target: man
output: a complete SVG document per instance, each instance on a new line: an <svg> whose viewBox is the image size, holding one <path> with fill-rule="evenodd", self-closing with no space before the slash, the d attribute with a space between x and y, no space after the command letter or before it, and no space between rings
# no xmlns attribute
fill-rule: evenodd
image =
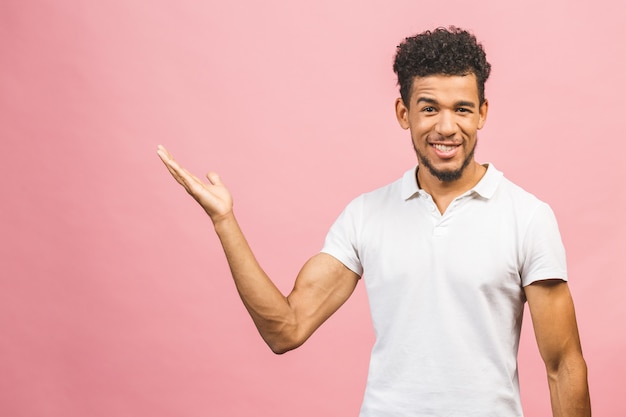
<svg viewBox="0 0 626 417"><path fill-rule="evenodd" d="M401 128L409 130L419 164L394 183L352 200L331 229L321 253L312 257L298 274L293 291L285 298L258 264L233 214L231 196L216 173L208 173L206 184L179 166L162 146L157 152L175 179L199 202L211 219L222 244L240 296L265 341L275 353L283 353L299 346L349 298L362 275L366 284L376 335L361 416L461 416L487 417L522 416L516 360L524 301L528 301L539 349L547 369L553 416L590 416L586 365L582 355L572 300L568 288L564 251L554 215L548 206L509 181L492 165L480 165L474 158L478 130L484 126L489 108L483 89L491 69L481 45L467 32L453 27L426 32L407 39L398 47L394 66L402 96L395 101L396 115Z"/></svg>

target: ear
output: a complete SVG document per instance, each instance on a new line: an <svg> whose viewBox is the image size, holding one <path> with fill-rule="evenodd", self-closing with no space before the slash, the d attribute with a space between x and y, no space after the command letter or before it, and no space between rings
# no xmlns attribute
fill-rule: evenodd
<svg viewBox="0 0 626 417"><path fill-rule="evenodd" d="M409 122L408 117L409 109L405 105L401 97L396 99L395 104L396 117L401 127L405 130L409 128Z"/></svg>
<svg viewBox="0 0 626 417"><path fill-rule="evenodd" d="M479 116L478 129L482 129L486 122L488 110L488 100L485 99L485 100L479 109Z"/></svg>

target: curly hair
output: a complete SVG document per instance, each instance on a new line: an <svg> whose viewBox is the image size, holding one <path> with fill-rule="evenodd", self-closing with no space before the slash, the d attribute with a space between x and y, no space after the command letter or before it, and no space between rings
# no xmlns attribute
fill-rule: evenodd
<svg viewBox="0 0 626 417"><path fill-rule="evenodd" d="M400 94L404 103L408 107L414 78L440 74L451 75L466 75L472 73L476 75L480 106L485 102L484 85L490 73L491 66L486 60L486 55L482 46L471 33L453 26L448 28L440 27L433 31L429 30L405 39L397 48L393 68L397 75Z"/></svg>

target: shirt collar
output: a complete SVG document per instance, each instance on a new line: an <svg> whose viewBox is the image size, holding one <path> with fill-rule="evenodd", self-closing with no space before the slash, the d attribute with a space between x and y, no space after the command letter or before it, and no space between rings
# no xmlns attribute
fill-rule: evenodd
<svg viewBox="0 0 626 417"><path fill-rule="evenodd" d="M498 186L503 178L503 173L497 170L494 165L489 163L490 164L486 164L487 170L485 174L481 179L470 191L478 194L482 197L488 199L492 198L496 191Z"/></svg>
<svg viewBox="0 0 626 417"><path fill-rule="evenodd" d="M474 192L484 198L489 199L494 195L500 182L504 174L496 169L493 164L487 164L487 170L485 174L477 184L465 194L469 194ZM405 172L402 178L401 191L402 198L406 201L413 197L426 192L418 187L416 178L417 166Z"/></svg>
<svg viewBox="0 0 626 417"><path fill-rule="evenodd" d="M402 198L406 201L419 194L422 190L418 187L416 178L417 166L411 169L410 169L404 173L402 180L401 188Z"/></svg>

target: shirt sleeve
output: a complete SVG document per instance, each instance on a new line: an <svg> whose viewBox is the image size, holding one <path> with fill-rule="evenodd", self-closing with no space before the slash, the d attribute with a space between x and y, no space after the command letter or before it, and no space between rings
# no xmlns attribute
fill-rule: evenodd
<svg viewBox="0 0 626 417"><path fill-rule="evenodd" d="M349 204L340 215L331 227L327 235L321 252L326 253L334 257L346 266L346 267L361 277L363 273L363 267L360 260L358 250L358 239L360 212L361 205L358 198Z"/></svg>
<svg viewBox="0 0 626 417"><path fill-rule="evenodd" d="M556 218L551 208L546 203L541 203L531 218L525 234L522 245L523 253L521 273L522 285L527 286L537 281L549 279L560 279L564 281L568 280L567 273L566 256Z"/></svg>

